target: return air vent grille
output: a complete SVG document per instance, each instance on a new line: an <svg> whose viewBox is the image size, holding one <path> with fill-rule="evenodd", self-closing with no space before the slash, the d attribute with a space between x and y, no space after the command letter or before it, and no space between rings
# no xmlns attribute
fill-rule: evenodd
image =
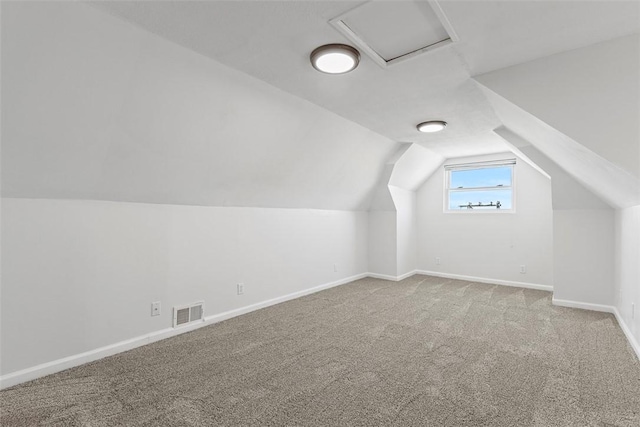
<svg viewBox="0 0 640 427"><path fill-rule="evenodd" d="M197 305L190 308L190 319L193 320L201 320L202 318L202 307L201 305Z"/></svg>
<svg viewBox="0 0 640 427"><path fill-rule="evenodd" d="M204 321L204 302L197 302L188 305L178 306L174 307L173 324L173 328L177 327L200 321Z"/></svg>

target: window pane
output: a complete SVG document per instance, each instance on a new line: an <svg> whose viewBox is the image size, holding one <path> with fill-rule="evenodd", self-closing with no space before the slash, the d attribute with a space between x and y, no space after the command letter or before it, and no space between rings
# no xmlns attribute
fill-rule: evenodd
<svg viewBox="0 0 640 427"><path fill-rule="evenodd" d="M507 186L511 186L511 167L507 166L503 166L501 167L486 168L466 170L455 170L450 172L450 189L461 188L493 187L500 185Z"/></svg>
<svg viewBox="0 0 640 427"><path fill-rule="evenodd" d="M476 205L480 204L485 205L489 205L493 204L493 206L485 206L481 207L477 206L472 207L473 210L497 210L497 204L500 203L500 210L512 209L512 189L498 190L476 191L449 191L449 210L469 210L468 205Z"/></svg>

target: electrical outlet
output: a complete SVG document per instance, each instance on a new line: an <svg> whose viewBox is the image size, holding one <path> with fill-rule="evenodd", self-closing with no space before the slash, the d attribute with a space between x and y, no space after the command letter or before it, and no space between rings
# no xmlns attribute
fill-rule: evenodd
<svg viewBox="0 0 640 427"><path fill-rule="evenodd" d="M157 301L159 302L152 302L151 307L151 316L156 316L160 315L161 311L161 302Z"/></svg>
<svg viewBox="0 0 640 427"><path fill-rule="evenodd" d="M437 265L441 265L441 259L440 257L436 257L435 260L435 264Z"/></svg>
<svg viewBox="0 0 640 427"><path fill-rule="evenodd" d="M520 265L520 274L526 274L526 265Z"/></svg>
<svg viewBox="0 0 640 427"><path fill-rule="evenodd" d="M237 295L243 295L244 293L244 284L242 283L238 283L237 286Z"/></svg>
<svg viewBox="0 0 640 427"><path fill-rule="evenodd" d="M336 264L334 264L334 272L338 272L338 265Z"/></svg>

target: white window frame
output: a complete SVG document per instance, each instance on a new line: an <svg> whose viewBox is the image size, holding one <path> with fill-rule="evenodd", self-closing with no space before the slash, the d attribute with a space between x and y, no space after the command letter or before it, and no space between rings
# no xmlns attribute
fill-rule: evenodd
<svg viewBox="0 0 640 427"><path fill-rule="evenodd" d="M443 209L445 213L460 214L501 214L516 213L516 158L500 160L468 163L452 164L444 164L444 171L445 176L444 183ZM511 188L512 200L512 209L449 209L449 198L451 192L459 192L482 191L501 189L508 189ZM487 168L504 167L509 166L511 170L511 186L478 187L457 189L459 188L450 188L451 178L451 172L463 170L473 170Z"/></svg>

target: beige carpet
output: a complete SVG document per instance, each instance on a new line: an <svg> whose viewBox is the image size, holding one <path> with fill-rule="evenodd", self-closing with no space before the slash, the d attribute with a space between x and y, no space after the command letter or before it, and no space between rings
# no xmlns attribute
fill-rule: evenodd
<svg viewBox="0 0 640 427"><path fill-rule="evenodd" d="M640 365L612 315L552 306L548 292L418 276L397 283L374 279L365 279L242 316L6 390L0 393L2 426L54 425L59 426L243 426L247 425L300 426L640 426Z"/></svg>

